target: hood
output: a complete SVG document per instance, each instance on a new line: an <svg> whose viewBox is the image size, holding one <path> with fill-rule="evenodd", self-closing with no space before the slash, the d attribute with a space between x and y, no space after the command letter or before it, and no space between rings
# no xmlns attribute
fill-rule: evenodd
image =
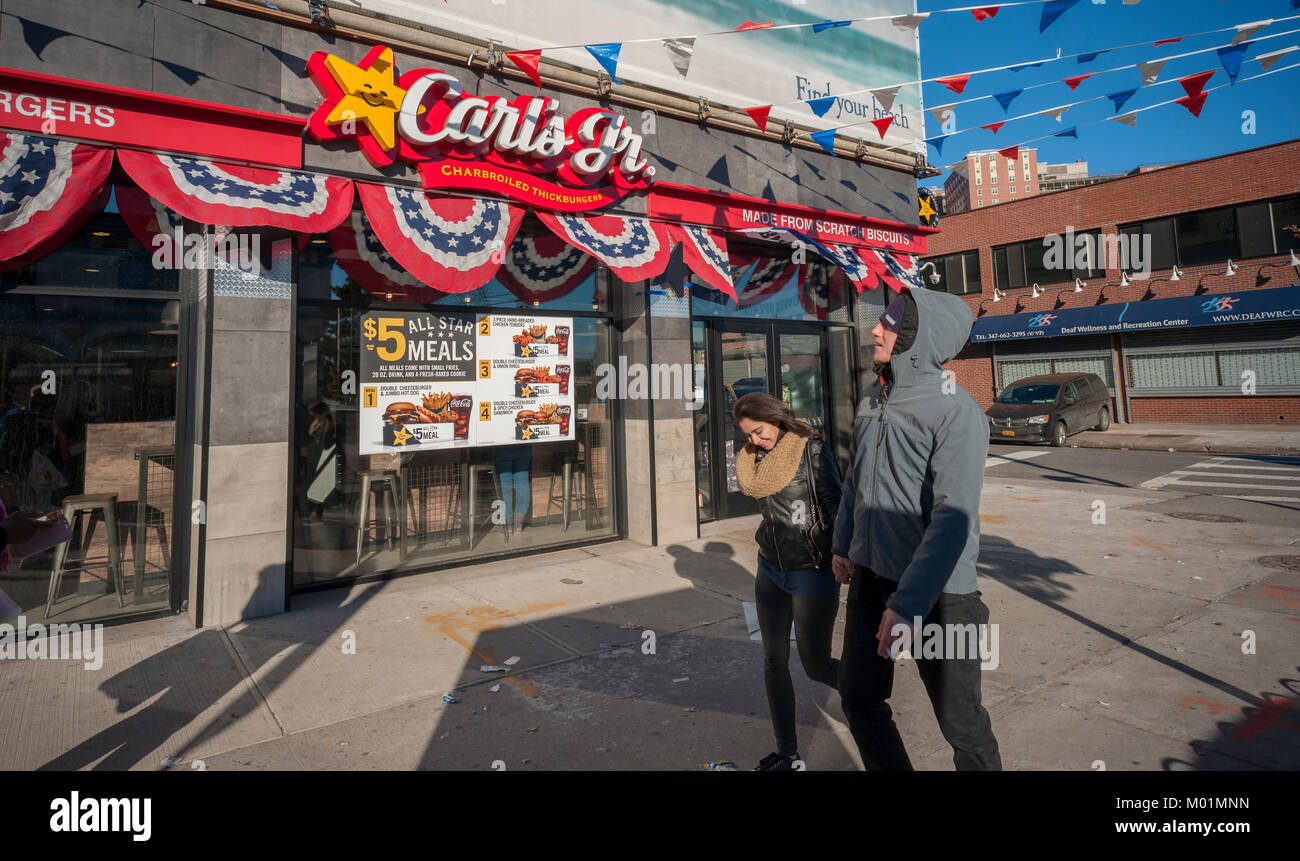
<svg viewBox="0 0 1300 861"><path fill-rule="evenodd" d="M915 340L910 348L893 356L890 363L894 387L912 385L923 379L942 376L942 365L960 352L968 342L974 319L973 314L966 302L955 295L924 289L913 289L909 292L916 305L918 326Z"/></svg>
<svg viewBox="0 0 1300 861"><path fill-rule="evenodd" d="M1039 404L1014 404L994 402L985 412L989 417L1004 418L1023 418L1036 415L1051 414L1057 407L1056 403Z"/></svg>

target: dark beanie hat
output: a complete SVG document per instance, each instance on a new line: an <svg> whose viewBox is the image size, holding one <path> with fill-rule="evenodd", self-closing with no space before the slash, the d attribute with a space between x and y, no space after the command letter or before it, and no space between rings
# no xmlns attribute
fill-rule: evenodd
<svg viewBox="0 0 1300 861"><path fill-rule="evenodd" d="M896 354L909 349L914 343L918 326L918 316L915 301L907 290L903 290L891 303L882 315L880 322L883 328L899 335L892 352Z"/></svg>
<svg viewBox="0 0 1300 861"><path fill-rule="evenodd" d="M885 330L898 333L903 323L903 317L906 310L906 299L904 294L900 293L885 310L880 319L881 325Z"/></svg>

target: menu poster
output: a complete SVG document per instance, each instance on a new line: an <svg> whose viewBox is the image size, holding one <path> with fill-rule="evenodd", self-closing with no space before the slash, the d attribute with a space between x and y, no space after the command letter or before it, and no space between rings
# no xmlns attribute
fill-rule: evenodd
<svg viewBox="0 0 1300 861"><path fill-rule="evenodd" d="M410 451L474 445L475 365L476 339L472 315L438 314L423 312L374 312L364 315L361 322L360 399L360 431L359 450L361 454Z"/></svg>
<svg viewBox="0 0 1300 861"><path fill-rule="evenodd" d="M477 445L573 439L573 392L570 384L573 364L570 342L572 319L508 314L479 317L477 321Z"/></svg>

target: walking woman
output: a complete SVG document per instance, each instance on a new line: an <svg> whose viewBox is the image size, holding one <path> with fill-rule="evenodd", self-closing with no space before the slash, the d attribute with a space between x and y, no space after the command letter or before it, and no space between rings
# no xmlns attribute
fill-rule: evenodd
<svg viewBox="0 0 1300 861"><path fill-rule="evenodd" d="M831 571L832 526L840 501L840 473L829 447L807 423L799 420L783 402L765 393L751 393L738 398L732 412L735 423L749 439L736 458L737 478L742 492L758 501L763 520L756 534L759 551L755 596L764 652L764 678L778 749L763 759L755 770L790 771L798 759L794 687L789 670L790 630L793 622L800 661L810 679L837 688L838 661L831 657L832 634L839 603L839 585Z"/></svg>

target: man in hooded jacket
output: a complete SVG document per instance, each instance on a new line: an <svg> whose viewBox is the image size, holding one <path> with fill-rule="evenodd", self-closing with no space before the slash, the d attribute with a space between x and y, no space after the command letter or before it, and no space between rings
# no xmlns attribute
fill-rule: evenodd
<svg viewBox="0 0 1300 861"><path fill-rule="evenodd" d="M926 625L986 625L990 616L977 588L976 567L979 545L979 504L988 443L987 418L972 397L941 369L942 364L957 354L967 342L974 317L966 303L956 296L924 290L904 291L888 308L873 332L878 379L864 391L855 419L850 468L846 474L834 533L832 566L839 580L850 583L838 685L846 718L868 770L908 770L912 768L888 705L893 679L891 648L911 643L916 633L906 634L919 616ZM1001 760L989 717L981 702L980 657L977 649L930 659L915 652L918 670L959 770L1001 770Z"/></svg>

